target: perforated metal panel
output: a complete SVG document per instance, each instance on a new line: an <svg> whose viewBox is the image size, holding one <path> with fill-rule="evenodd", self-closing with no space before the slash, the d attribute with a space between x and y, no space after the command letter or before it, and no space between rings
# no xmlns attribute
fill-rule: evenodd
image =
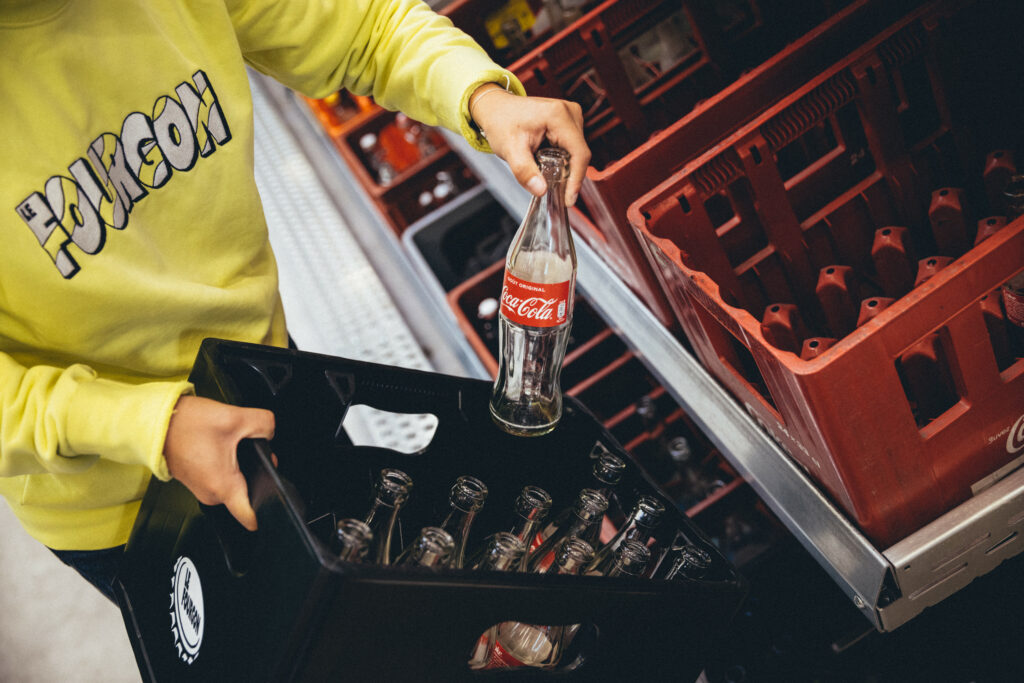
<svg viewBox="0 0 1024 683"><path fill-rule="evenodd" d="M254 86L255 140L255 174L267 220L271 244L277 257L282 298L291 336L301 350L421 370L432 370L429 360L406 325L383 284L325 190L310 162L259 87ZM388 447L405 452L414 452L427 444L436 427L436 418L428 415L414 416L397 415L355 405L346 417L345 428L355 443Z"/></svg>

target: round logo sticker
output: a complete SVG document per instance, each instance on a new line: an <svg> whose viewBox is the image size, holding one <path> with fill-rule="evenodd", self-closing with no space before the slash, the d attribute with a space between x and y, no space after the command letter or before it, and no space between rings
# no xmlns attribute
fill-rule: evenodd
<svg viewBox="0 0 1024 683"><path fill-rule="evenodd" d="M171 626L178 655L187 665L193 663L199 652L203 637L205 616L202 590L200 580L194 564L188 557L180 556L176 562L172 579L171 606Z"/></svg>

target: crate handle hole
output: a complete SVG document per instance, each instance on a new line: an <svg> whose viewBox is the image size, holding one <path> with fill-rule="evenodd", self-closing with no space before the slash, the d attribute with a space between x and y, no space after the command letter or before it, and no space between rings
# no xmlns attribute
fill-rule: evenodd
<svg viewBox="0 0 1024 683"><path fill-rule="evenodd" d="M881 234L884 236L889 236L892 232L891 228L886 228L882 230Z"/></svg>
<svg viewBox="0 0 1024 683"><path fill-rule="evenodd" d="M342 425L355 447L367 446L384 448L408 455L420 454L430 445L436 433L439 423L437 416L429 413L398 413L382 410L361 404L349 406Z"/></svg>
<svg viewBox="0 0 1024 683"><path fill-rule="evenodd" d="M756 165L760 165L762 162L762 156L759 150L756 146L751 146L749 149L751 155Z"/></svg>

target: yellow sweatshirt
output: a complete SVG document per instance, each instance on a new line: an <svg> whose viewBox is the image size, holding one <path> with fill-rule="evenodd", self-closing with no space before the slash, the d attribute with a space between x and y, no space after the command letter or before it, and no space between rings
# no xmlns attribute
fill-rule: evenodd
<svg viewBox="0 0 1024 683"><path fill-rule="evenodd" d="M469 125L467 99L478 85L491 81L508 84L522 95L522 86L461 32L418 0L159 0L0 0L0 337L0 491L30 534L55 549L99 549L125 543L150 476L170 477L161 451L170 415L178 396L192 390L186 379L202 338L215 337L280 345L287 339L275 264L253 175L253 119L246 64L310 96L321 97L345 86L431 125L446 125L482 148Z"/></svg>

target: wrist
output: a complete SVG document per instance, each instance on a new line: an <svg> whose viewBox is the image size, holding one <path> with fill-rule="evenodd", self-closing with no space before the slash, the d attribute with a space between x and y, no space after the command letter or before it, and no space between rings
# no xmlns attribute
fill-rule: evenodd
<svg viewBox="0 0 1024 683"><path fill-rule="evenodd" d="M479 103L485 98L491 96L496 92L509 93L504 87L494 82L489 82L481 85L474 90L468 101L468 107L471 123L482 136L486 138L485 128L480 116L482 110Z"/></svg>

